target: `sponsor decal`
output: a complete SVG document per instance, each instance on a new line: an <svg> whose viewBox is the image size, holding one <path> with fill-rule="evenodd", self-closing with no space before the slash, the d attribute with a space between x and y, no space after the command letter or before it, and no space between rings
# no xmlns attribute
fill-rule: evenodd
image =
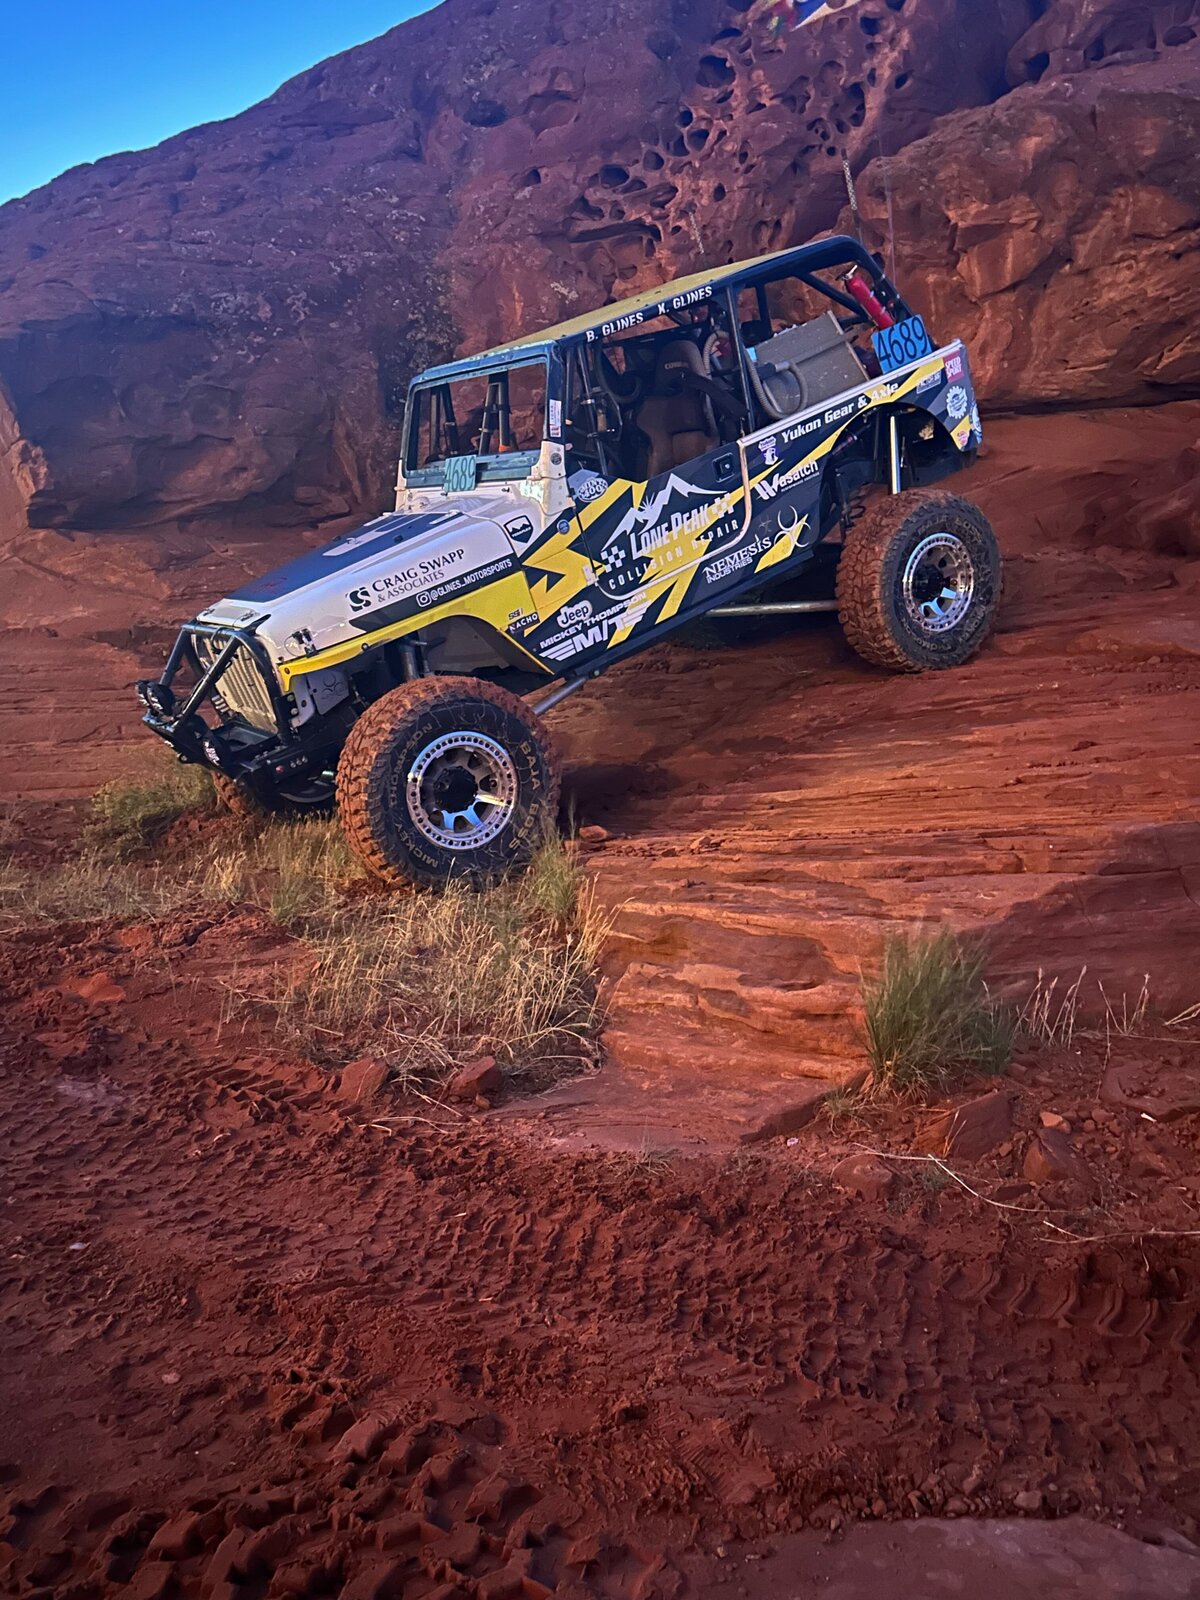
<svg viewBox="0 0 1200 1600"><path fill-rule="evenodd" d="M506 556L480 567L475 568L460 576L435 585L418 593L415 597L417 607L428 608L439 604L444 600L466 590L476 588L491 578L501 576L513 569L512 557Z"/></svg>
<svg viewBox="0 0 1200 1600"><path fill-rule="evenodd" d="M965 418L952 429L952 436L957 447L961 450L966 449L971 431L970 418Z"/></svg>
<svg viewBox="0 0 1200 1600"><path fill-rule="evenodd" d="M576 500L586 504L598 498L605 493L610 486L608 480L601 475L587 470L581 470L571 475L568 481L568 487Z"/></svg>
<svg viewBox="0 0 1200 1600"><path fill-rule="evenodd" d="M751 542L717 558L705 565L703 569L703 577L708 584L715 584L750 565L761 555L771 548L775 538L758 537Z"/></svg>
<svg viewBox="0 0 1200 1600"><path fill-rule="evenodd" d="M562 425L562 401L558 399L552 399L549 403L549 429L552 437L557 438L561 435Z"/></svg>
<svg viewBox="0 0 1200 1600"><path fill-rule="evenodd" d="M695 485L673 473L639 504L630 504L605 540L595 561L601 572L599 580L606 593L614 595L640 587L642 583L695 563L710 552L714 544L741 533L739 517L734 514L743 491L720 492Z"/></svg>
<svg viewBox="0 0 1200 1600"><path fill-rule="evenodd" d="M945 372L947 380L951 382L958 382L963 377L964 363L961 354L955 353L945 357Z"/></svg>
<svg viewBox="0 0 1200 1600"><path fill-rule="evenodd" d="M941 369L929 374L918 383L914 392L921 393L937 386L942 382L944 373Z"/></svg>
<svg viewBox="0 0 1200 1600"><path fill-rule="evenodd" d="M770 435L759 441L759 447L764 463L769 466L777 465L779 458L779 446L775 435Z"/></svg>
<svg viewBox="0 0 1200 1600"><path fill-rule="evenodd" d="M379 605L387 604L415 593L433 581L463 572L466 562L466 548L461 546L450 550L434 553L396 572L381 575L349 591L347 596L352 612L358 612Z"/></svg>
<svg viewBox="0 0 1200 1600"><path fill-rule="evenodd" d="M755 492L761 499L768 500L799 482L818 477L821 470L819 462L811 460L803 460L772 479L765 479L755 486Z"/></svg>
<svg viewBox="0 0 1200 1600"><path fill-rule="evenodd" d="M977 405L972 405L970 416L971 424L971 430L977 439L981 439L982 435L982 427L980 415Z"/></svg>
<svg viewBox="0 0 1200 1600"><path fill-rule="evenodd" d="M553 644L542 646L542 653L557 661L562 661L594 647L606 644L617 623L616 617L605 617L595 621L583 631L576 632Z"/></svg>
<svg viewBox="0 0 1200 1600"><path fill-rule="evenodd" d="M535 613L522 613L519 609L509 613L509 622L506 631L511 636L524 635L539 625L540 617Z"/></svg>
<svg viewBox="0 0 1200 1600"><path fill-rule="evenodd" d="M969 415L970 402L966 390L961 386L954 386L949 389L946 396L946 406L947 414L953 422L958 422Z"/></svg>
<svg viewBox="0 0 1200 1600"><path fill-rule="evenodd" d="M526 514L504 523L505 530L514 543L520 545L529 541L534 535L534 525L530 517Z"/></svg>
<svg viewBox="0 0 1200 1600"><path fill-rule="evenodd" d="M576 626L592 617L594 608L590 600L584 599L559 609L555 619L558 627L564 629Z"/></svg>
<svg viewBox="0 0 1200 1600"><path fill-rule="evenodd" d="M824 425L823 419L818 416L801 423L795 424L783 430L782 437L784 444L789 444L820 430Z"/></svg>

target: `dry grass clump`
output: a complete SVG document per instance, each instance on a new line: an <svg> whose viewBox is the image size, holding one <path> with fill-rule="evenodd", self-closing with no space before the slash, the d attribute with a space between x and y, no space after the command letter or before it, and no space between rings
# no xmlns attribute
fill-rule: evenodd
<svg viewBox="0 0 1200 1600"><path fill-rule="evenodd" d="M244 834L231 845L214 852L202 865L196 876L198 897L218 901L241 901L257 905L282 926L291 928L323 909L352 882L366 876L352 853L335 819L279 819L253 834Z"/></svg>
<svg viewBox="0 0 1200 1600"><path fill-rule="evenodd" d="M1078 1022L1080 990L1088 968L1084 965L1076 979L1059 995L1059 978L1046 979L1043 969L1039 968L1036 982L1017 1014L1017 1028L1021 1035L1048 1045L1069 1047L1073 1040Z"/></svg>
<svg viewBox="0 0 1200 1600"><path fill-rule="evenodd" d="M556 832L547 834L526 872L522 885L523 896L528 904L539 909L555 923L569 923L575 918L588 881L577 860Z"/></svg>
<svg viewBox="0 0 1200 1600"><path fill-rule="evenodd" d="M108 783L99 790L92 800L92 816L83 836L85 847L124 857L160 839L172 822L187 812L209 813L215 809L215 792L207 769L163 757L147 765L140 774Z"/></svg>
<svg viewBox="0 0 1200 1600"><path fill-rule="evenodd" d="M130 859L125 849L88 843L80 853L46 865L10 859L0 863L0 923L19 924L73 920L162 918L189 906L244 904L256 906L286 927L319 910L362 871L352 857L341 831L333 821L279 821L255 835L242 830L151 861Z"/></svg>
<svg viewBox="0 0 1200 1600"><path fill-rule="evenodd" d="M557 1049L577 1057L598 1023L598 960L610 923L566 858L560 842L551 839L544 847L538 871L480 894L456 884L439 893L363 898L306 923L303 935L312 961L288 977L271 1003L286 1031L309 1052L344 1055L343 1040L352 1039L354 1051L381 1054L401 1068L435 1070L470 1052L490 1051L519 1064Z"/></svg>
<svg viewBox="0 0 1200 1600"><path fill-rule="evenodd" d="M305 947L299 962L293 946L273 994L231 995L227 1017L242 1003L266 1006L290 1040L314 1058L337 1062L368 1051L386 1056L398 1071L429 1077L472 1052L500 1053L515 1066L544 1069L557 1059L582 1057L598 1022L598 963L610 927L574 857L555 834L544 841L526 875L480 893L457 884L440 893L361 893L363 873L335 820L273 819L257 830L219 825L151 852L147 849L184 812L213 809L213 792L206 773L172 764L150 779L107 785L98 795L81 852L54 863L0 862L0 926L71 920L156 920L190 909L236 904L254 906L291 931Z"/></svg>
<svg viewBox="0 0 1200 1600"><path fill-rule="evenodd" d="M886 942L880 976L864 985L866 1043L876 1085L893 1092L913 1095L942 1092L967 1076L1004 1071L1011 1061L1015 1030L1013 1017L991 999L983 980L984 955L968 948L946 930L926 939L895 936Z"/></svg>
<svg viewBox="0 0 1200 1600"><path fill-rule="evenodd" d="M1038 970L1037 979L1017 1014L1018 1031L1025 1038L1050 1046L1070 1047L1077 1035L1082 1038L1104 1037L1111 1046L1113 1038L1129 1038L1143 1035L1153 1019L1150 974L1144 974L1138 992L1131 998L1126 990L1116 999L1111 999L1102 981L1097 978L1094 989L1101 1005L1091 1005L1092 1025L1080 1017L1083 983L1089 969L1085 964L1059 999L1059 978L1047 979L1043 969ZM1161 1018L1161 1026L1170 1027L1184 1024L1200 1018L1200 1005L1192 1005L1172 1018ZM1103 1010L1102 1027L1098 1025L1100 1006Z"/></svg>
<svg viewBox="0 0 1200 1600"><path fill-rule="evenodd" d="M115 918L120 920L151 919L168 915L195 899L189 885L159 865L136 868L131 864L113 861L93 849L55 864L36 868L13 860L0 863L0 926Z"/></svg>

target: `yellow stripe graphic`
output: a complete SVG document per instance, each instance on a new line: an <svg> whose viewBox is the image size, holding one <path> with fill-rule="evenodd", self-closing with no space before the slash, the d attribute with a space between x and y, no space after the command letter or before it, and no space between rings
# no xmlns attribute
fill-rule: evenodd
<svg viewBox="0 0 1200 1600"><path fill-rule="evenodd" d="M310 656L302 656L281 664L278 669L284 689L289 689L294 679L305 674L354 659L366 651L455 615L465 615L488 622L501 633L505 633L511 613L519 610L522 615L528 614L532 604L529 587L524 575L520 572L507 575L476 591L469 591L437 606L366 635L359 635ZM515 647L543 670L551 670L515 640L507 636Z"/></svg>

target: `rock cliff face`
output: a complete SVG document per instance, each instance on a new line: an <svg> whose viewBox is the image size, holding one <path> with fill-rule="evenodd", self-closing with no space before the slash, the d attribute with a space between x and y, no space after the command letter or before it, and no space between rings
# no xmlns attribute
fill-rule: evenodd
<svg viewBox="0 0 1200 1600"><path fill-rule="evenodd" d="M0 211L0 528L102 529L190 522L320 522L383 501L405 381L428 358L486 343L698 266L792 243L832 226L844 201L843 154L856 174L867 225L880 228L891 206L900 275L939 322L975 338L986 397L1004 403L1141 400L1197 392L1196 272L1197 2L1112 3L1095 0L837 0L804 27L780 0L624 0L549 9L526 0L449 0L434 11L304 74L240 117L74 171Z"/></svg>
<svg viewBox="0 0 1200 1600"><path fill-rule="evenodd" d="M993 106L951 116L885 168L875 161L861 183L861 207L880 245L886 239L890 197L895 249L915 298L941 328L958 329L970 343L975 373L991 403L1012 407L1113 401L1149 403L1195 391L1200 376L1200 59L1194 46L1166 59L1025 86Z"/></svg>

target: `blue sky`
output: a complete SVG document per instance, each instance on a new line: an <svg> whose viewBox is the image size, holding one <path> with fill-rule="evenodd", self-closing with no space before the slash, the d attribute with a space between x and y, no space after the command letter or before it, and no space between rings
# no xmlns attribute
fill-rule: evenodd
<svg viewBox="0 0 1200 1600"><path fill-rule="evenodd" d="M274 91L282 82L324 58L377 35L410 16L431 8L432 0L146 0L25 0L6 9L0 45L0 202L28 192L69 167L119 151L146 147L195 124L233 115Z"/></svg>

